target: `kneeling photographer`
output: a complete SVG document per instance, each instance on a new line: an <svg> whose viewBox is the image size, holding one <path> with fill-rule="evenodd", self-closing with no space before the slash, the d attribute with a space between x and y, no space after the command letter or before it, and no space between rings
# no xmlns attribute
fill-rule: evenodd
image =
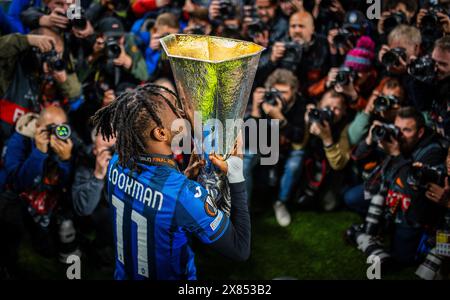
<svg viewBox="0 0 450 300"><path fill-rule="evenodd" d="M38 253L46 257L54 257L58 255L61 262L66 264L66 258L72 254L80 255L77 242L75 229L72 219L72 207L69 194L73 156L77 152L79 144L77 139L73 136L66 114L60 107L52 106L41 111L40 115L31 113L23 116L17 122L17 131L9 139L5 156L4 167L7 174L7 182L6 189L15 194L14 201L10 206L16 207L14 221L1 220L6 223L5 232L16 232L14 236L6 234L10 238L6 242L12 261L17 253L24 230L30 231L32 246Z"/></svg>
<svg viewBox="0 0 450 300"><path fill-rule="evenodd" d="M292 72L282 69L278 69L270 75L265 84L266 88L258 88L254 91L251 114L248 118L254 118L257 122L261 119L274 119L279 120L280 132L280 141L273 141L268 138L272 143L279 143L280 153L283 159L283 167L280 179L280 188L274 206L275 216L280 226L288 226L292 220L286 204L290 197L294 186L299 180L302 167L303 157L303 145L305 129L305 125L303 119L298 117L304 114L305 108L305 100L296 92L298 88L298 80ZM254 154L250 152L257 149L248 149L248 139L246 140L247 148L244 158L244 171L249 199L251 199L251 194L253 187L253 171L259 162L262 155L259 148ZM269 166L269 177L270 185L275 186L277 179L276 171L273 166ZM268 136L272 130L266 127ZM258 131L264 130L258 126Z"/></svg>
<svg viewBox="0 0 450 300"><path fill-rule="evenodd" d="M340 203L339 199L344 182L345 174L350 158L350 145L348 139L348 118L347 103L344 96L330 88L323 96L316 107L312 104L308 105L304 118L309 130L308 140L305 149L307 157L305 161L304 180L301 182L306 185L302 188L303 194L299 196L299 203L303 205L314 204L319 204L326 211L331 211L337 208Z"/></svg>
<svg viewBox="0 0 450 300"><path fill-rule="evenodd" d="M377 185L371 192L371 200L364 224L359 226L354 225L347 232L347 237L357 244L358 248L368 255L374 254L379 255L382 263L393 262L402 265L408 265L414 263L418 247L426 226L433 226L438 216L439 208L425 197L425 191L415 188L416 184L411 179L415 168L412 162L419 162L429 167L434 168L441 166L445 156L446 149L441 139L426 126L424 117L419 111L411 107L405 107L398 111L394 124L382 124L374 126L371 130L372 140L372 145L377 146L385 152L387 157L382 164ZM382 234L391 233L390 251L386 252L379 238Z"/></svg>

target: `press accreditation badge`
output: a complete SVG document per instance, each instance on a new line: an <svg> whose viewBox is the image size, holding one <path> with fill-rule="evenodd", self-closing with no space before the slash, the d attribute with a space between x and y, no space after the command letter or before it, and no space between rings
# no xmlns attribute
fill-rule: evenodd
<svg viewBox="0 0 450 300"><path fill-rule="evenodd" d="M450 231L438 230L436 236L436 254L438 254L444 256L450 257Z"/></svg>

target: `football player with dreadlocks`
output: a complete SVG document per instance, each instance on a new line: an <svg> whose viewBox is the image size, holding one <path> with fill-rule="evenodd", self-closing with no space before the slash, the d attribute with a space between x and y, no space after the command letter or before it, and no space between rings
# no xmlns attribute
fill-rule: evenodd
<svg viewBox="0 0 450 300"><path fill-rule="evenodd" d="M160 86L148 84L121 94L114 102L98 111L93 118L98 131L107 139L115 136L117 140L117 150L108 167L108 196L112 210L116 248L116 266L114 275L116 279L196 279L196 270L193 252L189 245L190 236L194 236L220 253L235 260L244 261L250 256L250 220L247 204L242 159L232 155L225 163L213 155L209 156L213 164L226 174L230 184L232 207L230 217L216 207L213 200L201 185L189 179L178 170L171 148L172 138L178 133L171 130L171 125L173 121L184 116L178 98L172 91ZM192 171L205 163L197 160L188 170Z"/></svg>

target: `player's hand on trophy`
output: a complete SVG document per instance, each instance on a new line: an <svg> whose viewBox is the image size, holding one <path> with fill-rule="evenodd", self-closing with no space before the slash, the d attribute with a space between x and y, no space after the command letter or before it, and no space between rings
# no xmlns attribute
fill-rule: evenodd
<svg viewBox="0 0 450 300"><path fill-rule="evenodd" d="M210 154L209 158L214 165L227 175L229 183L237 183L245 181L243 174L243 146L242 131L238 136L235 146L231 155L228 159L224 160L223 156L216 154Z"/></svg>
<svg viewBox="0 0 450 300"><path fill-rule="evenodd" d="M192 153L190 157L190 160L187 167L184 171L184 175L190 179L192 179L198 176L200 169L205 166L205 160L200 158L197 154L193 153Z"/></svg>

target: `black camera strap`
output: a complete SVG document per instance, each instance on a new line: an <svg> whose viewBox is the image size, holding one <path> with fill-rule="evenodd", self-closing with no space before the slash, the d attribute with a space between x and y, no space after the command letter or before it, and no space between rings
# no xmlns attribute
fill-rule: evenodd
<svg viewBox="0 0 450 300"><path fill-rule="evenodd" d="M138 161L139 162L146 165L157 166L166 166L175 169L179 171L177 163L171 155L152 154L149 154L145 155L139 156Z"/></svg>

